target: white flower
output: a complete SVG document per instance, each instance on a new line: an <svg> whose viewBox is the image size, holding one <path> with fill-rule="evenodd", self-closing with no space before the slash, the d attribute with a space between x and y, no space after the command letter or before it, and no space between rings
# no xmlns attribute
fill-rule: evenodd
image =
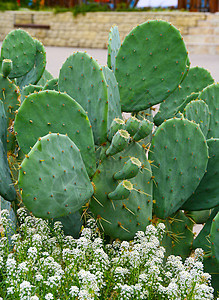
<svg viewBox="0 0 219 300"><path fill-rule="evenodd" d="M34 295L36 296L32 296L31 295L30 300L39 300L38 296Z"/></svg>
<svg viewBox="0 0 219 300"><path fill-rule="evenodd" d="M50 300L54 299L52 294L50 293L49 293L45 295L45 300Z"/></svg>
<svg viewBox="0 0 219 300"><path fill-rule="evenodd" d="M20 285L20 290L30 290L32 286L31 285L29 281L23 281Z"/></svg>
<svg viewBox="0 0 219 300"><path fill-rule="evenodd" d="M14 287L12 286L13 287L8 287L7 290L7 295L14 294Z"/></svg>
<svg viewBox="0 0 219 300"><path fill-rule="evenodd" d="M75 297L78 296L79 290L79 288L77 286L73 286L71 287L69 292L71 297Z"/></svg>
<svg viewBox="0 0 219 300"><path fill-rule="evenodd" d="M43 276L40 274L36 274L35 277L36 281L40 281L43 280Z"/></svg>

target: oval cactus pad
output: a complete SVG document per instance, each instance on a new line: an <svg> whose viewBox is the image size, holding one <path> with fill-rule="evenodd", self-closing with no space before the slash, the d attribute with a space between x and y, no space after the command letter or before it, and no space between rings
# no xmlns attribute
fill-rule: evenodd
<svg viewBox="0 0 219 300"><path fill-rule="evenodd" d="M219 174L218 169L219 171L219 138L214 138L207 140L207 142L209 153L209 158L207 167L207 171L204 175L200 183L194 193L190 197L183 205L183 209L188 210L193 210L195 211L213 208L219 205Z"/></svg>
<svg viewBox="0 0 219 300"><path fill-rule="evenodd" d="M32 69L26 74L25 75L18 78L17 79L17 84L20 88L21 89L26 85L31 84L35 85L40 79L42 75L44 72L46 65L46 54L45 49L43 45L40 41L36 40L34 40L36 46L35 61Z"/></svg>
<svg viewBox="0 0 219 300"><path fill-rule="evenodd" d="M208 106L205 102L201 100L198 100L194 101L194 100L189 103L186 106L184 110L184 115L186 119L193 121L198 124L200 125L200 129L201 129L205 137L207 136L209 127L210 120L210 116Z"/></svg>
<svg viewBox="0 0 219 300"><path fill-rule="evenodd" d="M24 75L32 69L34 65L36 53L36 44L34 40L28 33L21 29L17 29L12 31L7 35L2 44L1 56L5 59L11 59L13 63L13 68L9 76L11 78L19 77Z"/></svg>
<svg viewBox="0 0 219 300"><path fill-rule="evenodd" d="M90 198L93 193L93 187L90 181L79 150L76 146L67 136L59 134L49 134L39 139L22 163L19 173L18 183L21 193L23 202L26 206L36 217L49 218L54 218L63 216L74 212L81 208L84 203Z"/></svg>
<svg viewBox="0 0 219 300"><path fill-rule="evenodd" d="M80 105L68 95L54 91L42 91L44 92L35 93L28 96L24 101L18 111L15 121L14 127L19 145L22 151L27 154L38 138L43 136L51 132L56 133L67 134L80 150L84 162L89 176L94 174L96 167L96 161L94 149L94 141L90 123L86 113Z"/></svg>
<svg viewBox="0 0 219 300"><path fill-rule="evenodd" d="M108 104L108 91L107 86L103 72L101 67L92 57L85 53L77 52L67 58L60 71L58 83L60 92L65 92L77 101L84 109L88 114L89 119L91 123L94 136L95 144L98 145L106 141L107 133L107 126Z"/></svg>
<svg viewBox="0 0 219 300"><path fill-rule="evenodd" d="M138 111L146 109L156 104L161 102L169 96L176 88L181 80L186 68L187 56L187 51L180 32L168 22L155 20L157 21L149 21L134 28L126 37L118 52L116 59L116 64L115 75L119 85L121 101L122 111Z"/></svg>
<svg viewBox="0 0 219 300"><path fill-rule="evenodd" d="M196 189L206 170L208 159L208 150L205 138L198 125L188 120L175 118L164 122L157 130L152 140L149 154L149 158L152 162L152 172L154 176L154 198L156 202L154 209L157 216L162 219L167 217L178 210L188 198Z"/></svg>
<svg viewBox="0 0 219 300"><path fill-rule="evenodd" d="M213 137L214 138L219 138L219 83L217 84L212 84L207 87L200 93L199 98L200 99L204 101L205 101L208 106L210 114L210 122L208 134L207 138L209 139Z"/></svg>

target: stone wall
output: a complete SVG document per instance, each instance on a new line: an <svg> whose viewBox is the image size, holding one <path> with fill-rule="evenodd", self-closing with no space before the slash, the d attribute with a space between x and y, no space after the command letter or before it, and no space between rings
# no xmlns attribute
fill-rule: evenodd
<svg viewBox="0 0 219 300"><path fill-rule="evenodd" d="M0 12L0 40L3 40L7 33L14 29L14 24L24 24L49 25L51 29L39 28L33 28L29 27L25 28L30 34L38 39L46 46L66 46L86 48L106 48L107 46L108 33L112 25L116 24L119 28L121 39L136 25L152 19L158 19L167 20L181 30L182 35L188 35L189 28L197 26L198 21L206 19L207 14L203 13L173 12L102 12L88 13L85 15L79 15L74 18L71 12L56 14L52 12L6 11L8 12Z"/></svg>

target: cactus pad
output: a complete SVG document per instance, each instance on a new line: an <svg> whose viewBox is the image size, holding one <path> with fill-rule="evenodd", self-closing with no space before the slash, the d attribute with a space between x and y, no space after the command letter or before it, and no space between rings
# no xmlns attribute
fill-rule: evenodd
<svg viewBox="0 0 219 300"><path fill-rule="evenodd" d="M164 246L166 250L165 255L165 257L172 255L180 256L184 259L186 259L189 255L191 251L193 239L194 238L193 229L194 222L190 219L186 217L186 216L182 211L178 211L170 217L168 217L165 221L166 229L166 233L162 241L162 246Z"/></svg>
<svg viewBox="0 0 219 300"><path fill-rule="evenodd" d="M120 36L119 31L117 26L112 26L109 33L108 44L108 54L107 63L108 67L114 71L115 73L115 63L116 57L118 53L119 49L121 45Z"/></svg>
<svg viewBox="0 0 219 300"><path fill-rule="evenodd" d="M58 91L58 78L55 78L48 80L44 87L43 86L43 90L53 90Z"/></svg>
<svg viewBox="0 0 219 300"><path fill-rule="evenodd" d="M26 206L35 216L45 218L54 218L64 216L77 211L89 199L93 193L93 188L91 184L79 150L67 136L51 133L39 139L22 163L19 175L18 183L21 193L23 202Z"/></svg>
<svg viewBox="0 0 219 300"><path fill-rule="evenodd" d="M118 84L116 80L115 76L112 70L105 66L103 66L103 71L107 85L108 85L108 118L107 123L108 121L108 131L114 118L120 118L122 119L121 107L120 102L120 97L119 93Z"/></svg>
<svg viewBox="0 0 219 300"><path fill-rule="evenodd" d="M12 31L7 35L2 44L1 56L5 59L11 59L13 63L13 68L10 74L10 78L16 78L24 75L32 69L34 65L36 52L36 44L32 37L25 31L20 29Z"/></svg>
<svg viewBox="0 0 219 300"><path fill-rule="evenodd" d="M52 79L53 79L53 77L51 73L47 70L45 69L40 79L37 84L42 86L46 86L45 85L47 82L48 81Z"/></svg>
<svg viewBox="0 0 219 300"><path fill-rule="evenodd" d="M164 122L157 130L153 137L151 144L149 155L149 159L153 162L152 167L152 171L155 178L154 191L154 198L156 202L154 209L156 214L159 218L164 219L179 209L196 189L206 170L208 158L208 151L204 136L198 125L185 119L179 119L175 118Z"/></svg>
<svg viewBox="0 0 219 300"><path fill-rule="evenodd" d="M89 176L92 176L95 171L96 166L96 162L94 150L94 144L91 126L86 113L81 106L68 95L54 91L45 91L33 94L32 94L25 99L20 108L16 117L14 127L19 145L22 151L27 154L38 138L52 132L56 133L67 134L80 150Z"/></svg>
<svg viewBox="0 0 219 300"><path fill-rule="evenodd" d="M6 141L7 129L7 124L6 117L3 104L1 100L0 103L0 158L1 156L0 163L0 195L5 199L9 201L12 201L16 199L16 192L12 183L10 170L9 167L7 159L7 145Z"/></svg>
<svg viewBox="0 0 219 300"><path fill-rule="evenodd" d="M19 99L20 94L17 86L11 82L8 78L4 78L2 74L0 74L0 100L3 102L7 120L7 127L11 126L13 119L14 121L15 111L18 109L20 104Z"/></svg>
<svg viewBox="0 0 219 300"><path fill-rule="evenodd" d="M168 22L155 20L157 21L149 21L134 28L125 38L120 48L116 58L116 68L115 73L119 86L122 111L130 112L143 110L163 101L174 91L181 80L185 70L187 61L187 51L184 42L180 33L177 29ZM167 72L167 68L171 70L171 74Z"/></svg>
<svg viewBox="0 0 219 300"><path fill-rule="evenodd" d="M108 235L114 238L118 238L122 240L129 240L134 238L136 231L140 230L144 230L152 216L152 187L151 170L149 162L147 160L144 149L136 143L131 143L126 149L113 157L102 157L99 167L93 178L93 180L95 187L95 193L90 202L90 209L97 219L97 223L104 231ZM111 192L115 190L119 182L113 178L114 174L121 170L130 157L137 157L142 164L142 170L135 177L128 180L133 184L134 188L127 199L121 200L110 200L107 195Z"/></svg>
<svg viewBox="0 0 219 300"><path fill-rule="evenodd" d="M39 40L34 40L36 46L35 61L33 66L31 70L26 74L25 75L18 78L17 79L17 84L20 88L21 89L25 86L29 84L31 84L35 85L39 81L41 77L44 72L46 65L46 54L45 49L41 42L37 41Z"/></svg>
<svg viewBox="0 0 219 300"><path fill-rule="evenodd" d="M210 113L210 121L209 130L207 138L209 139L213 137L214 138L219 138L219 84L213 84L205 88L199 96L199 99L205 101L208 106Z"/></svg>
<svg viewBox="0 0 219 300"><path fill-rule="evenodd" d="M207 137L209 127L210 119L210 115L209 111L208 106L205 102L201 100L196 100L198 101L192 101L185 107L184 114L185 118L189 120L194 121L195 123L200 125L200 129L201 129L205 137Z"/></svg>
<svg viewBox="0 0 219 300"><path fill-rule="evenodd" d="M193 249L200 248L201 248L206 252L204 253L208 253L211 251L210 238L210 233L212 221L217 214L219 210L219 206L218 206L212 210L211 209L211 213L209 217L206 221L205 224L197 236L194 240L193 245Z"/></svg>
<svg viewBox="0 0 219 300"><path fill-rule="evenodd" d="M184 80L180 85L165 101L161 103L159 111L156 115L154 119L156 125L160 125L165 119L168 119L174 117L178 111L178 107L186 100L187 96L191 95L191 93L195 92L195 93L199 92L207 86L213 83L214 81L211 75L208 71L203 68L197 67L192 67L194 68L190 68L189 72Z"/></svg>
<svg viewBox="0 0 219 300"><path fill-rule="evenodd" d="M60 70L58 83L60 91L68 94L80 104L88 114L89 119L91 123L94 136L95 144L99 145L106 141L107 137L107 128L108 106L108 91L107 86L103 72L102 68L92 57L85 53L78 52L68 57Z"/></svg>
<svg viewBox="0 0 219 300"><path fill-rule="evenodd" d="M219 264L219 213L217 213L217 214L213 220L212 219L212 223L210 232L211 248L212 252L212 256L214 259L215 257Z"/></svg>
<svg viewBox="0 0 219 300"><path fill-rule="evenodd" d="M21 98L20 96L21 105L25 99L26 98L31 94L34 93L41 91L42 91L42 86L34 85L28 85L24 87L21 92Z"/></svg>
<svg viewBox="0 0 219 300"><path fill-rule="evenodd" d="M183 209L188 210L203 210L212 208L219 205L219 171L218 173L219 165L219 139L211 139L207 141L209 152L209 158L207 167L207 171L201 181L197 188L187 201L183 204Z"/></svg>

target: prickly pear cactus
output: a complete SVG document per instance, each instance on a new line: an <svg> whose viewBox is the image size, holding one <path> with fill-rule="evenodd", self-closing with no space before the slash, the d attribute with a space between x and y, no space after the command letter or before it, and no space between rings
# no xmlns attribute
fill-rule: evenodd
<svg viewBox="0 0 219 300"><path fill-rule="evenodd" d="M118 28L115 24L114 26L112 26L109 33L108 44L108 52L107 63L108 67L114 71L115 73L115 63L116 57L118 53L119 49L121 45L120 36Z"/></svg>
<svg viewBox="0 0 219 300"><path fill-rule="evenodd" d="M125 38L118 52L116 59L115 73L119 86L122 110L127 112L144 110L166 99L177 87L183 76L187 61L187 51L180 32L172 25L164 21L159 21L149 21L135 27ZM171 70L171 76L168 76L167 67Z"/></svg>
<svg viewBox="0 0 219 300"><path fill-rule="evenodd" d="M132 240L137 230L144 230L150 222L157 223L161 221L166 223L166 235L163 243L167 253L178 254L185 258L190 252L192 247L203 246L206 256L204 262L206 270L211 273L214 289L218 290L217 276L218 270L217 254L218 250L217 226L211 225L219 206L217 153L218 139L218 84L212 84L213 80L209 72L201 68L189 68L190 63L187 51L181 35L175 27L164 21L149 21L134 28L123 41L122 46L118 45L118 40L112 40L110 66L115 72L106 67L102 67L88 54L80 52L72 54L62 66L57 82L45 68L45 54L43 46L22 30L11 31L3 43L0 62L2 62L0 79L1 129L0 194L8 200L15 200L12 204L16 206L21 200L34 215L45 218L57 218L62 221L67 234L77 235L82 224L81 214L85 225L87 215L95 218L100 230L113 239ZM200 233L193 242L193 225L194 223L207 222ZM133 112L129 120L123 120L121 111ZM157 115L153 105L160 103L160 111ZM210 217L205 213L214 208ZM13 78L13 84L7 77ZM22 95L20 100L19 87ZM116 58L112 58L114 51Z"/></svg>
<svg viewBox="0 0 219 300"><path fill-rule="evenodd" d="M12 201L16 199L16 192L12 182L11 175L7 159L7 124L6 115L4 110L4 106L1 100L0 102L0 158L1 156L0 163L0 194L5 200Z"/></svg>
<svg viewBox="0 0 219 300"><path fill-rule="evenodd" d="M35 59L36 53L36 44L33 39L26 31L19 29L12 31L7 35L2 44L1 55L3 59L11 59L13 63L13 68L10 74L10 78L15 78L20 77L28 73L34 66Z"/></svg>
<svg viewBox="0 0 219 300"><path fill-rule="evenodd" d="M101 158L101 162L93 178L94 188L94 194L89 203L89 208L97 218L99 226L103 229L106 234L114 238L118 238L122 240L132 240L137 230L144 230L149 223L152 217L152 177L150 165L146 157L144 149L138 144L133 142L123 151L113 156L107 156L105 153ZM141 167L137 175L132 178L125 176L131 183L127 197L120 195L119 200L111 200L109 194L115 190L120 182L120 180L115 179L119 172L129 161L130 157L138 158L141 163Z"/></svg>
<svg viewBox="0 0 219 300"><path fill-rule="evenodd" d="M207 168L206 172L204 175L197 188L183 205L183 209L188 210L203 210L216 207L219 203L219 184L218 186L219 179L219 175L218 171L219 165L219 139L211 139L207 140L207 144L209 152L209 156Z"/></svg>
<svg viewBox="0 0 219 300"><path fill-rule="evenodd" d="M52 218L62 217L75 212L81 208L93 193L93 187L90 181L83 161L79 150L73 142L65 135L51 133L39 139L22 163L18 181L23 201L26 207L37 217Z"/></svg>
<svg viewBox="0 0 219 300"><path fill-rule="evenodd" d="M207 86L213 83L214 81L211 75L208 71L203 68L197 67L195 67L190 69L187 75L174 92L166 99L161 104L159 110L154 119L156 125L160 125L164 120L174 117L178 111L178 107L182 105L182 104L191 93L194 92L196 93L201 91Z"/></svg>
<svg viewBox="0 0 219 300"><path fill-rule="evenodd" d="M208 133L209 128L210 118L210 113L208 107L208 106L205 102L201 100L196 100L198 101L192 101L188 104L186 106L184 111L184 115L186 119L190 120L195 122L195 123L200 125L200 128L206 138Z"/></svg>
<svg viewBox="0 0 219 300"><path fill-rule="evenodd" d="M70 56L65 62L62 67L60 71L58 82L59 89L61 92L65 92L78 102L84 109L88 114L89 119L91 123L94 136L95 144L99 145L104 142L106 142L107 132L108 101L108 93L107 84L103 72L102 68L92 57L85 53L77 52Z"/></svg>
<svg viewBox="0 0 219 300"><path fill-rule="evenodd" d="M96 167L96 163L94 149L94 141L90 123L86 114L82 107L68 95L54 91L44 91L38 93L32 94L26 98L20 108L16 117L14 128L15 128L16 136L21 150L26 154L30 151L30 147L34 145L37 139L51 132L56 133L67 134L71 140L75 143L80 150L89 176L94 174ZM72 118L74 121L74 128L72 125Z"/></svg>

